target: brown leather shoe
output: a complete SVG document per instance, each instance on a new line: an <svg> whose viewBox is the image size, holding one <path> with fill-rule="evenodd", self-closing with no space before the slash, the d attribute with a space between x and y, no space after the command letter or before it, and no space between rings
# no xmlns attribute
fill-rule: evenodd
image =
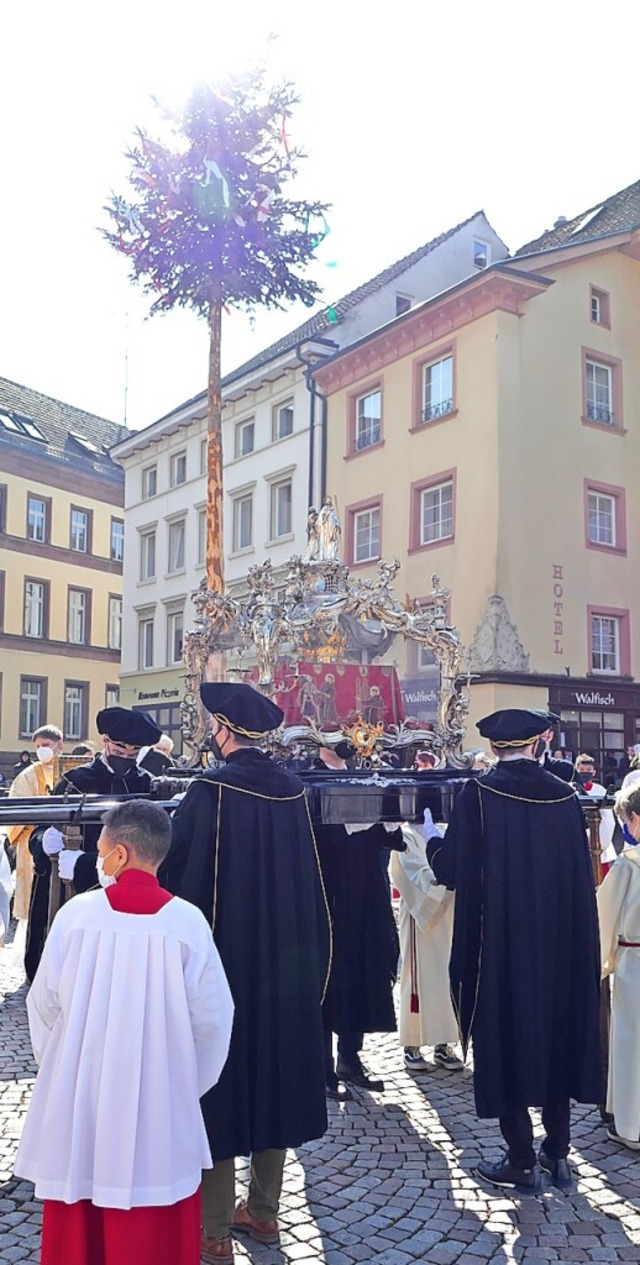
<svg viewBox="0 0 640 1265"><path fill-rule="evenodd" d="M203 1233L201 1237L201 1247L200 1252L203 1265L233 1265L234 1258L233 1253L233 1242L230 1235L223 1238L218 1238L207 1236Z"/></svg>
<svg viewBox="0 0 640 1265"><path fill-rule="evenodd" d="M276 1220L264 1221L258 1220L251 1215L245 1202L241 1202L236 1206L232 1224L232 1229L248 1234L257 1241L263 1244L276 1244L279 1240L279 1228Z"/></svg>

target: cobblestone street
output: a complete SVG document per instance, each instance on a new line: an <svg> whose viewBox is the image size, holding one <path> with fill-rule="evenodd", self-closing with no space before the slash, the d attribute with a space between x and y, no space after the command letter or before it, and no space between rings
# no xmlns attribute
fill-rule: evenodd
<svg viewBox="0 0 640 1265"><path fill-rule="evenodd" d="M252 1260L258 1265L284 1265L288 1262L323 1262L334 1265L363 1261L389 1265L510 1262L640 1261L640 1158L608 1141L596 1111L576 1108L573 1117L573 1161L579 1173L578 1194L568 1198L547 1187L539 1198L509 1198L482 1188L472 1171L482 1152L496 1159L501 1149L493 1122L479 1123L474 1116L471 1075L438 1069L412 1077L405 1071L396 1039L369 1039L364 1055L371 1068L386 1081L386 1093L374 1096L360 1091L352 1103L330 1106L330 1126L325 1138L290 1155L286 1173L280 1250L236 1244L236 1261ZM0 949L1 1184L0 1195L0 1262L38 1261L40 1210L30 1185L12 1178L13 1157L34 1074L25 1013L26 988L21 974L12 968L10 947Z"/></svg>

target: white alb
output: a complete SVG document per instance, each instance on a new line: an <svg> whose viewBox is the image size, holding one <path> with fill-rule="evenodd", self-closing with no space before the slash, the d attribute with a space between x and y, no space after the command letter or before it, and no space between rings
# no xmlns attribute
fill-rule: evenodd
<svg viewBox="0 0 640 1265"><path fill-rule="evenodd" d="M37 1197L72 1203L85 1198L105 1208L171 1205L193 1194L201 1182L201 1169L213 1166L198 1099L218 1081L228 1053L234 1005L210 929L199 909L175 897L153 916L114 912L102 890L81 894L65 904L55 918L27 1003L32 1044L39 1071L16 1159L15 1173L34 1182Z"/></svg>

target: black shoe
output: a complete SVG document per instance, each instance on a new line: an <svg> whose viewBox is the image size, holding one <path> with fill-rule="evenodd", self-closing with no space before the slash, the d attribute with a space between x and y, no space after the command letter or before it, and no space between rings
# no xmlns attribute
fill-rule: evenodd
<svg viewBox="0 0 640 1265"><path fill-rule="evenodd" d="M539 1167L550 1176L553 1185L564 1192L572 1192L575 1188L575 1176L566 1158L553 1160L541 1149L539 1153Z"/></svg>
<svg viewBox="0 0 640 1265"><path fill-rule="evenodd" d="M536 1193L541 1190L541 1180L539 1167L536 1163L531 1169L523 1169L515 1168L506 1154L501 1161L494 1163L483 1161L476 1166L476 1174L493 1185L514 1189L520 1193Z"/></svg>
<svg viewBox="0 0 640 1265"><path fill-rule="evenodd" d="M369 1077L358 1057L349 1062L338 1059L337 1068L337 1075L338 1079L361 1088L374 1092L384 1092L384 1080Z"/></svg>
<svg viewBox="0 0 640 1265"><path fill-rule="evenodd" d="M328 1073L326 1080L326 1095L330 1100L341 1102L353 1100L353 1095L346 1085L341 1081L335 1073Z"/></svg>

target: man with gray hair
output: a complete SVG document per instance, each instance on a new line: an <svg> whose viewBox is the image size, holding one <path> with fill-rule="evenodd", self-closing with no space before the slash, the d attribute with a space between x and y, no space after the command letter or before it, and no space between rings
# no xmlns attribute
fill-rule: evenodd
<svg viewBox="0 0 640 1265"><path fill-rule="evenodd" d="M169 848L171 832L166 812L151 802L135 800L120 804L106 815L98 844L98 875L101 887L78 895L56 914L27 1002L32 1043L39 1071L16 1160L16 1173L34 1182L38 1198L44 1199L42 1265L85 1265L98 1260L104 1265L200 1265L200 1172L212 1166L199 1100L218 1080L227 1056L234 1010L230 990L206 920L197 908L161 889L155 874Z"/></svg>

